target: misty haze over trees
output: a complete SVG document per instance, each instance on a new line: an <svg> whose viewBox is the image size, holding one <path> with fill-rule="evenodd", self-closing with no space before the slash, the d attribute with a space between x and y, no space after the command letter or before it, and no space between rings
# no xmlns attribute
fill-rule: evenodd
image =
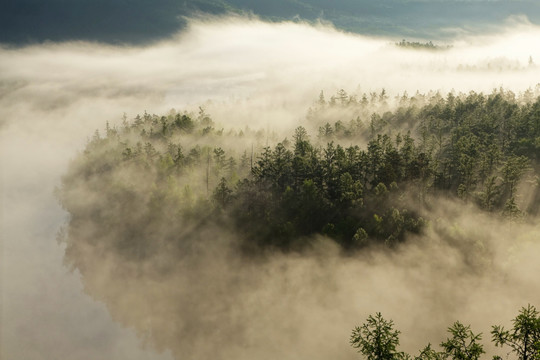
<svg viewBox="0 0 540 360"><path fill-rule="evenodd" d="M540 261L540 84L540 2L529 0L186 0L68 0L9 0L0 2L0 188L0 359L57 359L204 360L449 359L538 360L540 323L538 312Z"/></svg>
<svg viewBox="0 0 540 360"><path fill-rule="evenodd" d="M327 100L322 92L296 130L284 138L270 129L222 128L201 106L198 113L171 111L165 115L141 114L117 127L107 125L103 134L96 130L83 152L73 160L56 195L71 217L60 238L66 246L66 264L80 271L91 295L108 303L123 323L149 333L144 336L158 348L171 348L174 354L197 354L200 349L190 343L210 332L224 341L235 341L221 334L220 315L201 321L201 305L193 301L212 291L212 277L218 277L225 287L238 282L238 271L220 267L219 274L204 265L208 258L227 267L231 257L247 261L252 271L283 254L310 256L320 245L320 238L332 239L344 256L356 256L381 246L392 252L405 242L414 242L431 227L437 231L445 242L465 253L471 273L488 271L490 265L482 260L488 256L480 239L473 239L474 247L459 245L462 230L457 225L445 226L432 212L444 198L470 205L496 219L535 224L538 220L539 208L540 100L531 89L519 96L501 89L486 95L474 92L442 95L438 93L390 96L384 91L356 96L341 90ZM184 276L207 278L189 294L174 296L175 303L146 294L141 301L149 296L162 305L165 315L180 305L195 317L160 317L153 306L133 317L107 299L117 299L109 285L101 285L103 267L125 267L125 272L139 271L135 285L121 285L128 294L152 285L153 276L176 278L179 264L194 262ZM378 314L354 330L351 342L368 359L409 359L408 354L397 352L398 332L392 330L393 325ZM484 350L468 326L456 321L448 330L451 335L438 352L429 345L418 354L418 359L478 359ZM511 331L495 326L492 333L496 345L509 345L523 360L534 358L519 355L523 335L519 330L521 315L531 317L534 334L531 344L537 357L540 322L534 308L522 309ZM389 342L380 354L371 347L374 331L383 331ZM329 254L318 248L318 256L331 258L336 250L328 248ZM225 326L242 329L244 324L236 320ZM225 301L239 302L242 292ZM144 322L155 317L155 325Z"/></svg>
<svg viewBox="0 0 540 360"><path fill-rule="evenodd" d="M217 128L210 116L201 108L198 115L173 112L165 116L143 114L117 128L107 127L103 137L98 131L64 177L59 197L75 223L90 221L103 225L103 230L117 232L114 242L128 243L144 257L152 237L136 228L150 221L169 234L170 240L182 247L182 240L173 238L177 232L174 217L191 219L195 223L218 223L240 235L243 247L280 249L284 251L305 249L316 233L332 238L345 249L357 249L372 243L382 243L391 246L406 239L408 233L419 234L431 219L418 208L434 206L437 196L454 197L474 204L484 211L533 222L539 212L540 101L530 91L518 99L513 93L500 90L488 95L474 93L464 94L399 96L390 100L385 91L356 98L341 90L327 102L323 94L309 111L305 125L297 127L294 133L279 141L267 130ZM130 209L145 209L141 215L108 216L117 202ZM84 201L72 195L79 192L87 194ZM397 108L390 110L389 101L397 101Z"/></svg>

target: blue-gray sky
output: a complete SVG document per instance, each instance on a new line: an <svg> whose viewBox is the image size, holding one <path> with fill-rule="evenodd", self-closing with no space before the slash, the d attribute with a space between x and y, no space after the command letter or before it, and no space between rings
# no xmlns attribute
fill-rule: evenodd
<svg viewBox="0 0 540 360"><path fill-rule="evenodd" d="M0 3L0 43L23 44L48 41L85 40L113 43L147 43L168 37L182 29L185 24L185 17L197 14L252 13L263 18L275 21L298 19L313 21L321 20L330 22L340 29L370 35L379 35L396 38L406 38L442 41L453 39L461 34L495 30L507 18L515 15L526 16L533 23L540 24L540 5L538 1L528 0L351 0L275 0L271 1L245 0L160 0L153 1L133 0L5 0Z"/></svg>

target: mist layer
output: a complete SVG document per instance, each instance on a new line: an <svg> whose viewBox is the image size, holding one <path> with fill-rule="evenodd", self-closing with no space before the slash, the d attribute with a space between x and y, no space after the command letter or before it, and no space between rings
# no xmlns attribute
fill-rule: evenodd
<svg viewBox="0 0 540 360"><path fill-rule="evenodd" d="M312 255L297 258L278 255L257 265L240 262L221 245L208 245L196 256L180 262L165 258L171 273L163 275L157 262L130 263L94 247L85 249L84 261L100 260L101 268L67 274L61 264L64 248L56 246L55 235L66 218L52 194L69 162L98 128L121 123L123 114L165 113L171 108L196 110L201 103L217 122L234 128L255 127L289 130L302 120L321 90L331 95L341 88L358 93L386 90L391 94L436 91L490 91L501 86L518 93L537 86L538 29L522 19L511 19L502 35L457 39L450 50L435 53L396 48L391 41L344 34L330 28L288 23L273 25L253 20L237 19L191 22L186 32L150 47L111 46L74 42L1 50L1 103L5 115L1 118L4 227L2 349L4 357L38 359L44 353L64 357L91 358L112 356L132 358L134 339L118 344L126 335L107 319L106 304L117 323L133 328L155 348L201 355L221 353L223 358L260 357L357 357L347 343L350 329L372 312L381 311L403 331L403 346L412 353L429 341L437 344L446 328L456 318L471 322L476 331L488 332L492 319L502 322L513 317L519 307L538 298L533 275L537 273L536 226L495 221L461 205L442 201L436 211L445 227L455 228L457 246L450 246L436 227L416 242L391 253L375 250L355 260L332 253L332 245L321 239L322 256ZM480 248L483 270L472 270L462 248ZM196 235L204 240L217 237L212 228ZM82 328L80 318L103 319ZM79 291L83 287L99 301L97 305ZM88 338L103 332L111 336L107 338ZM173 336L179 333L188 334L184 341ZM68 310L58 312L59 299ZM173 327L187 323L183 333ZM24 311L37 308L35 316ZM170 322L177 316L182 322Z"/></svg>

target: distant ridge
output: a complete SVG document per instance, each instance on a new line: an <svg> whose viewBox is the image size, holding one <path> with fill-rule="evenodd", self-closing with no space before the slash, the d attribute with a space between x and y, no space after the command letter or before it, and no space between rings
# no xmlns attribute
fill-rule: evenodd
<svg viewBox="0 0 540 360"><path fill-rule="evenodd" d="M0 2L0 43L15 45L53 41L83 40L111 43L142 44L165 38L181 30L185 25L185 18L195 14L203 14L250 13L269 21L280 21L298 19L313 21L320 19L334 24L338 29L370 35L425 40L449 39L464 31L494 30L511 15L525 15L532 23L540 23L540 5L536 0L511 1L507 0L493 1L480 0L472 1L444 0L435 1L425 0L383 0L379 1L363 0L275 0L271 1L249 0L158 0L150 2L141 0L51 0L46 1L30 0L8 0Z"/></svg>

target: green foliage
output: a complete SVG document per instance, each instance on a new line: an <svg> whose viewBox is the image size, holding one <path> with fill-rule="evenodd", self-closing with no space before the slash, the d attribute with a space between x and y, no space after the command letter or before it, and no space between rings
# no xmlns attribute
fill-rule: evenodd
<svg viewBox="0 0 540 360"><path fill-rule="evenodd" d="M227 186L227 182L225 178L222 177L219 183L215 189L213 193L213 199L216 203L219 208L224 208L228 205L231 200L231 198L232 190Z"/></svg>
<svg viewBox="0 0 540 360"><path fill-rule="evenodd" d="M322 93L309 113L305 127L298 127L289 140L268 142L270 135L261 130L216 130L217 124L201 107L197 114L171 112L165 116L143 114L117 128L107 125L103 136L97 130L84 151L71 165L59 193L61 203L72 215L74 223L92 222L104 226L95 231L116 234L112 242L131 244L142 254L148 250L150 238L156 233L169 241L176 241L183 221L196 220L196 224L224 223L225 219L246 248L256 251L266 248L288 251L309 248L316 234L322 234L332 239L348 251L379 243L391 247L422 231L428 220L417 210L434 195L442 194L473 202L487 211L520 218L539 214L538 202L532 201L525 207L521 197L521 187L530 184L534 199L540 199L539 175L540 99L524 102L508 92L498 91L488 95L474 93L443 96L437 93L396 97L397 108L389 112L391 99L385 91L357 97L341 90L327 102ZM111 200L115 199L126 208L143 209L118 221L109 213L118 207ZM145 221L150 222L160 231L146 234L142 231L131 233ZM77 192L86 193L85 201L73 201ZM333 122L336 113L340 118Z"/></svg>
<svg viewBox="0 0 540 360"><path fill-rule="evenodd" d="M359 228L353 237L353 241L360 246L365 244L368 239L368 235L366 231L362 228Z"/></svg>
<svg viewBox="0 0 540 360"><path fill-rule="evenodd" d="M394 330L392 321L385 320L379 312L374 316L370 315L362 326L354 328L350 340L351 345L359 351L368 360L391 359L410 359L409 355L397 351L400 331ZM491 333L493 343L497 346L509 346L516 355L518 360L540 360L540 314L534 306L529 305L520 310L519 314L513 321L513 329L505 330L501 325L493 326ZM457 321L447 329L450 336L440 344L442 351L437 351L429 344L414 357L415 360L478 360L485 352L481 343L481 334L474 334L469 327ZM502 360L501 356L495 355L492 360Z"/></svg>
<svg viewBox="0 0 540 360"><path fill-rule="evenodd" d="M505 331L504 327L498 325L493 327L491 332L492 336L492 340L496 346L509 346L516 355L519 360L527 360L540 359L540 315L537 309L533 306L529 304L528 306L521 309L518 315L513 321L513 328Z"/></svg>
<svg viewBox="0 0 540 360"><path fill-rule="evenodd" d="M388 321L384 319L380 313L376 313L374 318L371 314L362 326L354 328L350 339L351 345L355 348L368 360L395 360L405 358L405 354L396 350L399 343L399 337L400 331L393 329L394 325L392 320Z"/></svg>
<svg viewBox="0 0 540 360"><path fill-rule="evenodd" d="M449 358L456 360L478 360L481 355L485 352L482 345L478 343L481 339L481 334L475 334L470 330L470 326L465 326L457 320L452 326L448 328L448 332L452 335L446 341L441 343L441 346L444 350L444 354Z"/></svg>
<svg viewBox="0 0 540 360"><path fill-rule="evenodd" d="M323 233L333 238L345 248L354 248L366 244L369 238L382 240L390 245L403 240L407 232L419 232L424 224L413 211L404 207L398 196L398 187L395 181L399 176L388 176L401 171L392 167L401 165L391 163L385 167L384 157L387 152L398 153L388 137L380 137L370 143L372 151L363 152L354 146L344 148L331 142L323 148L318 149L308 141L304 128L299 128L295 135L295 150L290 152L281 142L273 149L266 147L252 170L253 177L245 181L242 187L235 192L235 205L239 215L237 225L250 239L256 235L269 244L276 241L288 248L292 240L300 237L304 239L315 233ZM256 193L260 196L265 193L264 197L272 200L272 203L253 201L253 197L248 194ZM373 215L378 212L384 215L385 222L372 222ZM371 185L378 180L384 180L388 185L380 181L377 186ZM356 234L359 228L363 228L365 234ZM253 228L251 223L261 223L260 227ZM399 180L405 180L405 175L400 175ZM260 217L260 213L266 213L265 217ZM256 209L259 205L265 209Z"/></svg>
<svg viewBox="0 0 540 360"><path fill-rule="evenodd" d="M438 352L433 349L432 350L431 344L428 344L425 348L420 351L419 355L415 356L414 359L417 360L446 360L447 356L448 355L444 352Z"/></svg>

